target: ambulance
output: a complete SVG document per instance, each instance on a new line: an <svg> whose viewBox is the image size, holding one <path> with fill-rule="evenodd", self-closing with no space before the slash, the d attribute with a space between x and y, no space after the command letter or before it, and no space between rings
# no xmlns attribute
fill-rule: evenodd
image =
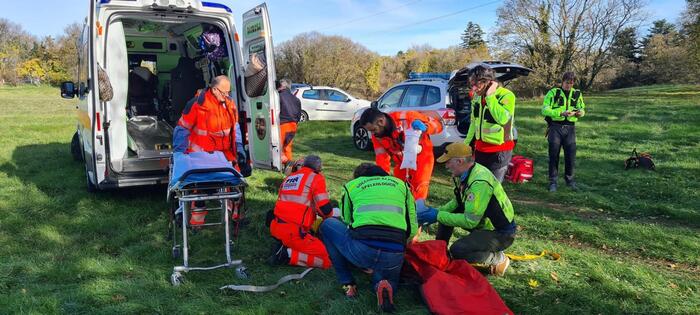
<svg viewBox="0 0 700 315"><path fill-rule="evenodd" d="M275 70L270 23L266 3L261 4L242 14L242 31L236 29L231 8L219 3L196 0L91 0L78 43L79 66L74 81L61 83L61 97L77 99L77 129L71 142L71 152L75 160L84 162L87 189L91 191L168 183L169 160L172 154L172 132L186 104L217 75L227 75L231 82L231 96L238 108L240 128L249 164L256 168L278 170L282 167L279 143L279 97L275 88Z"/></svg>

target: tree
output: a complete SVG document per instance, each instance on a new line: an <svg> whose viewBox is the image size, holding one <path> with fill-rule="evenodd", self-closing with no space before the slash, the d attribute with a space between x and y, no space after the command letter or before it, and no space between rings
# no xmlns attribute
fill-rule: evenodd
<svg viewBox="0 0 700 315"><path fill-rule="evenodd" d="M639 62L640 50L637 37L636 28L629 27L620 31L614 39L611 45L611 53L615 56L623 58L628 61L633 62Z"/></svg>
<svg viewBox="0 0 700 315"><path fill-rule="evenodd" d="M0 84L16 84L20 83L21 77L18 76L18 67L30 57L27 53L35 47L36 43L36 39L23 30L21 26L1 17L0 20Z"/></svg>
<svg viewBox="0 0 700 315"><path fill-rule="evenodd" d="M687 6L681 17L682 31L681 33L684 35L684 45L689 55L689 57L696 71L700 71L700 0L687 0ZM700 79L696 79L695 82L698 82Z"/></svg>
<svg viewBox="0 0 700 315"><path fill-rule="evenodd" d="M512 49L511 55L517 60L534 69L535 73L530 77L540 84L539 89L545 89L556 82L562 72L573 71L577 73L578 85L584 89L592 87L596 81L597 76L613 62L612 42L624 28L635 27L644 19L643 8L643 0L506 0L498 10L497 34L504 49Z"/></svg>
<svg viewBox="0 0 700 315"><path fill-rule="evenodd" d="M367 88L368 95L377 95L380 91L380 86L381 64L381 58L374 58L370 64L369 68L365 72L365 80Z"/></svg>
<svg viewBox="0 0 700 315"><path fill-rule="evenodd" d="M483 38L484 33L479 25L470 21L467 26L464 32L462 33L461 37L462 43L461 41L460 47L466 49L475 49L485 45Z"/></svg>
<svg viewBox="0 0 700 315"><path fill-rule="evenodd" d="M20 64L16 71L18 76L23 79L33 84L37 85L41 83L46 76L46 72L43 68L40 59L36 58L32 58Z"/></svg>
<svg viewBox="0 0 700 315"><path fill-rule="evenodd" d="M649 30L647 35L642 39L641 44L642 47L646 47L650 39L656 35L662 35L666 39L673 41L675 45L679 42L680 38L675 25L671 24L665 18L660 20L656 20L652 22L652 26ZM675 34L675 36L665 36L670 34Z"/></svg>
<svg viewBox="0 0 700 315"><path fill-rule="evenodd" d="M316 85L331 85L356 93L364 93L367 89L365 77L365 72L370 66L371 62L376 55L363 46L354 42L347 38L339 36L331 36L323 35L317 32L299 34L278 46L275 51L275 58L277 65L277 75L287 77L296 82L303 82Z"/></svg>
<svg viewBox="0 0 700 315"><path fill-rule="evenodd" d="M697 81L697 73L693 69L696 67L691 66L688 53L683 46L675 44L673 38L679 36L674 30L667 34L658 34L654 35L647 40L647 44L644 49L645 58L640 66L641 80L646 84L669 83L686 83L690 81Z"/></svg>

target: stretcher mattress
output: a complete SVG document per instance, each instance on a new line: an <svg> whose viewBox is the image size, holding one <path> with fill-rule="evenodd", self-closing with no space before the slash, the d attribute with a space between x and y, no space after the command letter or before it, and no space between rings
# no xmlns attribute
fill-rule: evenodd
<svg viewBox="0 0 700 315"><path fill-rule="evenodd" d="M202 183L219 183L222 185L231 185L233 186L245 183L240 173L233 168L231 163L225 157L223 153L218 151L213 153L201 152L194 152L187 154L176 152L173 155L173 163L170 181L169 182L169 190L181 189L191 184Z"/></svg>

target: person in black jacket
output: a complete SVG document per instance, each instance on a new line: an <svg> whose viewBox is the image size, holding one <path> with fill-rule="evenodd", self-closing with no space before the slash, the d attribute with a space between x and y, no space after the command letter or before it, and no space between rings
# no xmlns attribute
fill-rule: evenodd
<svg viewBox="0 0 700 315"><path fill-rule="evenodd" d="M299 99L290 92L291 82L287 79L281 79L276 82L276 88L279 94L280 102L280 137L283 149L282 164L285 166L293 161L292 145L297 129L297 125L301 117L301 103Z"/></svg>

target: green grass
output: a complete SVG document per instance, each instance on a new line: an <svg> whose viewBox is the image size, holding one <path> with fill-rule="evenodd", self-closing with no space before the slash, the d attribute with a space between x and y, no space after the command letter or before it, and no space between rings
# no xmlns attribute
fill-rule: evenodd
<svg viewBox="0 0 700 315"><path fill-rule="evenodd" d="M586 97L587 113L578 126L577 178L582 190L575 193L563 188L556 194L546 193L546 143L538 101L525 101L517 104L517 122L521 138L515 153L535 158L535 180L523 185L506 184L506 190L516 206L517 220L522 229L509 253L537 253L544 249L562 254L561 261L545 259L514 263L505 278L489 278L508 306L516 313L539 314L699 313L700 307L700 162L700 86L654 86L618 90ZM187 274L184 286L172 288L168 279L173 265L167 233L167 208L164 187L151 187L89 194L85 191L82 165L71 160L68 145L76 124L73 102L59 99L57 89L45 87L0 88L0 313L235 313L258 314L354 314L377 313L367 276L359 275L361 297L354 302L343 298L332 271L313 270L304 280L289 283L272 292L263 294L220 292L221 285L249 283L236 278L231 269ZM235 253L249 268L252 284L271 284L285 274L301 272L302 268L265 266L272 242L263 223L265 212L273 206L281 174L257 170L251 179L248 197L250 224L243 228ZM295 154L318 153L323 159L331 197L339 199L339 186L350 178L353 168L362 161L372 161L373 153L356 151L351 144L347 122L309 122L299 127ZM211 263L222 252L217 233L205 230L193 244L194 258ZM401 313L423 314L427 312L416 289L402 286L396 302ZM437 205L451 197L450 181L442 165L436 167L429 204ZM623 170L623 162L634 148L653 154L658 171ZM532 278L540 284L534 288L527 284Z"/></svg>

